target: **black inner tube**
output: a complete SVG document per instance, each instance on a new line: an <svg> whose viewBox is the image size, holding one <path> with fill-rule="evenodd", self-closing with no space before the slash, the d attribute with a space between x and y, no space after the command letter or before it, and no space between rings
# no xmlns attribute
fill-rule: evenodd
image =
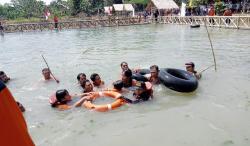
<svg viewBox="0 0 250 146"><path fill-rule="evenodd" d="M169 69L168 71L167 69L167 72L175 77L185 80L190 80L185 76L183 75L185 74L180 74L182 73L175 71L177 70L173 70Z"/></svg>

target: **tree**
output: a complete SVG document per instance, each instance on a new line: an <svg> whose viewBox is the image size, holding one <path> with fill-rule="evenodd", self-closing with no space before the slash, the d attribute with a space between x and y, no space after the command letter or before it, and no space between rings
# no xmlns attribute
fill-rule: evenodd
<svg viewBox="0 0 250 146"><path fill-rule="evenodd" d="M29 0L11 0L11 3L16 10L20 15L20 17L31 18L29 17L34 17L34 16L36 17L41 16L41 11L42 13L45 6L45 3L43 1Z"/></svg>
<svg viewBox="0 0 250 146"><path fill-rule="evenodd" d="M59 16L63 16L70 15L71 12L70 7L70 3L66 1L58 0L56 1L52 1L49 6L49 8L52 14Z"/></svg>

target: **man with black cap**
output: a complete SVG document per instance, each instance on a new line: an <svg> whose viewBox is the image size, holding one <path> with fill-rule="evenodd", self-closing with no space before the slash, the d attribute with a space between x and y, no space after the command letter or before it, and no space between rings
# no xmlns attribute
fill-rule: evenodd
<svg viewBox="0 0 250 146"><path fill-rule="evenodd" d="M195 70L195 64L192 62L187 62L189 63L185 63L186 67L186 71L190 72L191 73L199 80L201 78L201 74L196 71Z"/></svg>

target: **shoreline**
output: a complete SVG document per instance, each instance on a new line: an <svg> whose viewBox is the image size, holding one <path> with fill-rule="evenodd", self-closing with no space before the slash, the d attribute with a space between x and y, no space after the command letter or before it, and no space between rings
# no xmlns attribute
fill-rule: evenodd
<svg viewBox="0 0 250 146"><path fill-rule="evenodd" d="M99 27L112 27L123 26L136 25L155 24L156 22L154 19L150 18L145 19L142 17L104 17L96 19L88 19L84 20L76 19L71 19L58 22L58 26L56 29L55 23L50 21L51 22L47 22L41 21L42 22L21 23L5 24L3 25L5 34L6 33L22 32L39 31L57 30L72 29L92 28ZM157 22L163 24L191 25L192 24L205 25L205 21L209 27L214 27L224 28L237 29L250 29L250 16L194 16L187 16L183 17L177 16L163 16L159 17Z"/></svg>

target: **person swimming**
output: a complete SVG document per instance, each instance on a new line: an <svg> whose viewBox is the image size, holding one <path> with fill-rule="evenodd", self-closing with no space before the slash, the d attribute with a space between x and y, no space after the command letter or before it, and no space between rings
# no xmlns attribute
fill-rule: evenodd
<svg viewBox="0 0 250 146"><path fill-rule="evenodd" d="M157 65L154 65L150 66L150 74L146 74L145 76L148 80L150 83L155 84L160 84L159 75L159 67Z"/></svg>
<svg viewBox="0 0 250 146"><path fill-rule="evenodd" d="M185 63L186 67L186 71L190 72L191 73L199 80L201 78L201 74L196 71L195 68L195 64L192 62L187 62L189 63Z"/></svg>
<svg viewBox="0 0 250 146"><path fill-rule="evenodd" d="M10 79L5 73L4 71L0 71L0 81L4 82L2 83L7 83Z"/></svg>
<svg viewBox="0 0 250 146"><path fill-rule="evenodd" d="M113 83L113 89L110 90L121 93L127 93L130 91L126 89L125 90L124 85L122 80L118 80L114 82Z"/></svg>
<svg viewBox="0 0 250 146"><path fill-rule="evenodd" d="M79 73L77 76L77 78L78 82L83 89L84 89L87 78L86 79L86 74L84 73Z"/></svg>
<svg viewBox="0 0 250 146"><path fill-rule="evenodd" d="M141 70L139 68L131 69L129 67L127 62L123 61L124 62L121 62L120 66L122 70L121 75L121 77L123 73L127 70L131 70L133 74L134 73L137 73Z"/></svg>
<svg viewBox="0 0 250 146"><path fill-rule="evenodd" d="M70 105L70 101L72 100L72 97L66 89L60 89L62 90L57 90L55 94L50 97L49 102L53 108L57 108L62 110L66 110L71 108L73 107L77 107L81 106L82 103L86 100L88 100L88 95L86 98L82 98L72 105Z"/></svg>
<svg viewBox="0 0 250 146"><path fill-rule="evenodd" d="M133 86L134 89L133 96L135 99L136 100L127 99L129 98L122 97L126 102L132 104L136 104L142 102L147 101L153 98L153 93L152 84L149 82L137 82L135 86Z"/></svg>
<svg viewBox="0 0 250 146"><path fill-rule="evenodd" d="M84 93L94 92L92 83L88 80L86 80L84 88Z"/></svg>
<svg viewBox="0 0 250 146"><path fill-rule="evenodd" d="M121 61L120 67L121 65L122 73L129 69L128 64L127 62L123 61L122 63Z"/></svg>
<svg viewBox="0 0 250 146"><path fill-rule="evenodd" d="M44 78L45 81L53 80L54 79L58 84L59 82L60 81L55 78L52 78L51 75L51 70L50 72L49 68L45 68L43 69L42 70L42 74Z"/></svg>
<svg viewBox="0 0 250 146"><path fill-rule="evenodd" d="M104 81L102 81L100 75L96 73L93 73L90 77L91 80L93 84L93 86L99 88L103 88L104 86Z"/></svg>
<svg viewBox="0 0 250 146"><path fill-rule="evenodd" d="M132 72L129 68L128 70L125 70L122 75L122 77L123 87L128 88L134 86L136 84L136 80L132 79Z"/></svg>

